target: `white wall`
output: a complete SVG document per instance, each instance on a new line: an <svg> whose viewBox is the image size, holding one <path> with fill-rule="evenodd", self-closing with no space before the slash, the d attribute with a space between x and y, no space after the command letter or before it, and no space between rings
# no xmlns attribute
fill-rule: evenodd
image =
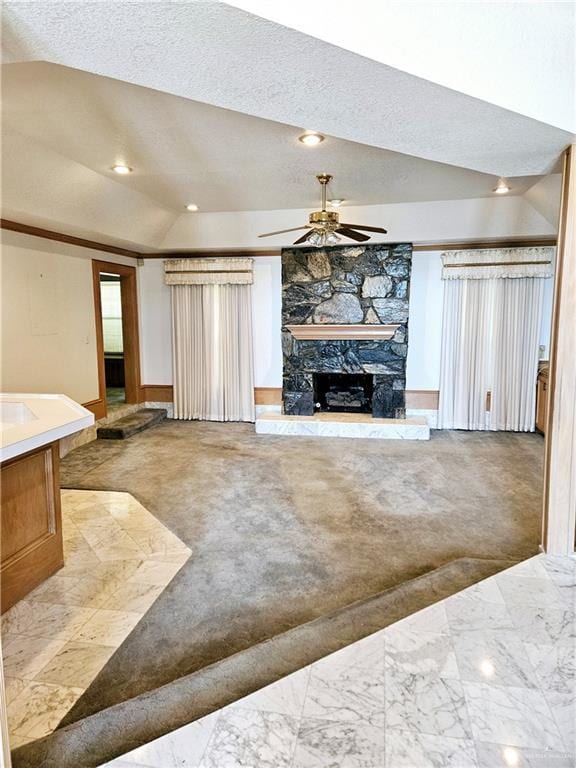
<svg viewBox="0 0 576 768"><path fill-rule="evenodd" d="M171 317L170 288L164 284L163 260L147 260L144 265L138 268L139 302L141 309L140 339L141 355L141 375L143 384L172 384ZM252 311L254 342L255 387L280 387L282 382L281 323L281 262L279 257L259 257L254 259L254 282L252 288Z"/></svg>
<svg viewBox="0 0 576 768"><path fill-rule="evenodd" d="M171 306L170 301L170 288L164 284L163 259L145 261L144 265L137 268L139 293L141 376L142 384L172 384Z"/></svg>
<svg viewBox="0 0 576 768"><path fill-rule="evenodd" d="M413 254L411 285L409 327L409 346L407 362L407 390L437 390L439 386L442 329L443 287L440 252L421 251ZM253 312L255 387L282 387L281 312L281 257L258 257L254 259ZM142 367L142 381L146 384L172 384L172 369L169 288L163 284L163 261L153 260L138 268L142 312L141 343ZM547 280L540 343L546 346L546 358L549 341L553 283L553 279Z"/></svg>
<svg viewBox="0 0 576 768"><path fill-rule="evenodd" d="M444 294L442 278L441 251L436 252L413 252L413 261L410 294L409 341L407 364L407 389L414 390L439 389L442 330L443 298ZM545 283L544 299L539 343L546 348L540 358L548 360L551 325L554 279L550 278Z"/></svg>
<svg viewBox="0 0 576 768"><path fill-rule="evenodd" d="M257 257L254 261L254 282L252 290L252 310L254 341L254 375L256 387L282 387L281 315L281 259L277 257Z"/></svg>
<svg viewBox="0 0 576 768"><path fill-rule="evenodd" d="M62 392L83 403L98 398L91 260L104 255L98 252L10 232L2 231L3 250L1 262L2 292L1 336L2 386L3 391ZM412 270L407 371L407 389L438 389L439 379L443 292L439 252L414 252ZM170 289L164 284L162 259L148 261L137 269L139 297L142 384L172 384L171 314ZM279 257L257 257L254 261L253 307L255 387L282 387L281 318L281 262ZM546 346L544 357L548 356L553 280L547 281L540 343ZM112 262L134 264L132 260L120 257L109 257Z"/></svg>
<svg viewBox="0 0 576 768"><path fill-rule="evenodd" d="M444 289L441 273L442 268L440 252L413 252L410 291L409 336L406 378L406 388L412 390L437 390L439 386L443 299Z"/></svg>
<svg viewBox="0 0 576 768"><path fill-rule="evenodd" d="M1 391L63 393L81 403L98 399L98 380L92 271L91 260L101 258L118 263L133 264L134 260L102 254L95 251L3 230L0 263L1 289Z"/></svg>
<svg viewBox="0 0 576 768"><path fill-rule="evenodd" d="M374 236L370 242L398 242L427 243L468 240L555 236L558 229L522 197L493 196L488 198L360 206L347 206L342 211L342 220L384 227L389 231L386 236ZM193 249L212 250L248 248L277 248L290 246L296 238L295 232L263 239L257 236L262 233L295 227L307 223L309 210L300 209L286 210L185 214L179 216L164 238L161 248L169 250Z"/></svg>

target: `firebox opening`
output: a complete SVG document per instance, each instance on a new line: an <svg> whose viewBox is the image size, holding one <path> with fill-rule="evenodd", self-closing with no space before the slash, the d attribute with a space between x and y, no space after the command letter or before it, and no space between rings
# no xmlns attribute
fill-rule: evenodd
<svg viewBox="0 0 576 768"><path fill-rule="evenodd" d="M364 374L320 373L314 375L314 393L315 411L363 413L372 413L373 381L372 375Z"/></svg>

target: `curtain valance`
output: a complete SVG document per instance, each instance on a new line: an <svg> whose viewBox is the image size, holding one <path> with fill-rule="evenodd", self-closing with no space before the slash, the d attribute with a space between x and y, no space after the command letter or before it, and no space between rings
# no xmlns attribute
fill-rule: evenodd
<svg viewBox="0 0 576 768"><path fill-rule="evenodd" d="M506 278L524 278L528 277L541 278L552 277L555 247L529 247L523 248L489 249L451 251L442 253L442 279L447 280Z"/></svg>
<svg viewBox="0 0 576 768"><path fill-rule="evenodd" d="M234 284L253 284L253 258L231 257L229 258L194 258L172 259L164 261L165 281L166 285L211 285Z"/></svg>

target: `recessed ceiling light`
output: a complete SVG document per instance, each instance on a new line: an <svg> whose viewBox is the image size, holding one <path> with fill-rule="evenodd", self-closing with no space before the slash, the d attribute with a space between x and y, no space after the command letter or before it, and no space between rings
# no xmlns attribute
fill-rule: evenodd
<svg viewBox="0 0 576 768"><path fill-rule="evenodd" d="M112 170L116 173L122 175L126 175L132 172L132 168L126 165L122 164L116 164L112 166Z"/></svg>
<svg viewBox="0 0 576 768"><path fill-rule="evenodd" d="M319 144L323 141L325 137L321 134L311 131L307 131L299 137L299 141L307 146L315 146Z"/></svg>
<svg viewBox="0 0 576 768"><path fill-rule="evenodd" d="M498 182L497 186L493 190L494 193L499 194L505 194L509 192L511 188L505 179L501 178Z"/></svg>
<svg viewBox="0 0 576 768"><path fill-rule="evenodd" d="M328 201L330 205L331 206L337 208L341 206L345 201L345 199L332 199Z"/></svg>
<svg viewBox="0 0 576 768"><path fill-rule="evenodd" d="M199 209L197 204L191 203L186 206L186 209L191 212L195 212Z"/></svg>

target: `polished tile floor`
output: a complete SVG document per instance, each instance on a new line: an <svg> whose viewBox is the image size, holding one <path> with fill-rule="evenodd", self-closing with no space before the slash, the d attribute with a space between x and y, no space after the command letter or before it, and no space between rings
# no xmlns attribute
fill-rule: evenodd
<svg viewBox="0 0 576 768"><path fill-rule="evenodd" d="M188 548L128 493L66 490L62 492L62 507L65 566L2 616L2 644L12 748L51 733L192 553Z"/></svg>
<svg viewBox="0 0 576 768"><path fill-rule="evenodd" d="M227 707L110 762L108 768L574 768L576 736L575 656L576 652L576 559L537 556L432 606L327 657Z"/></svg>

